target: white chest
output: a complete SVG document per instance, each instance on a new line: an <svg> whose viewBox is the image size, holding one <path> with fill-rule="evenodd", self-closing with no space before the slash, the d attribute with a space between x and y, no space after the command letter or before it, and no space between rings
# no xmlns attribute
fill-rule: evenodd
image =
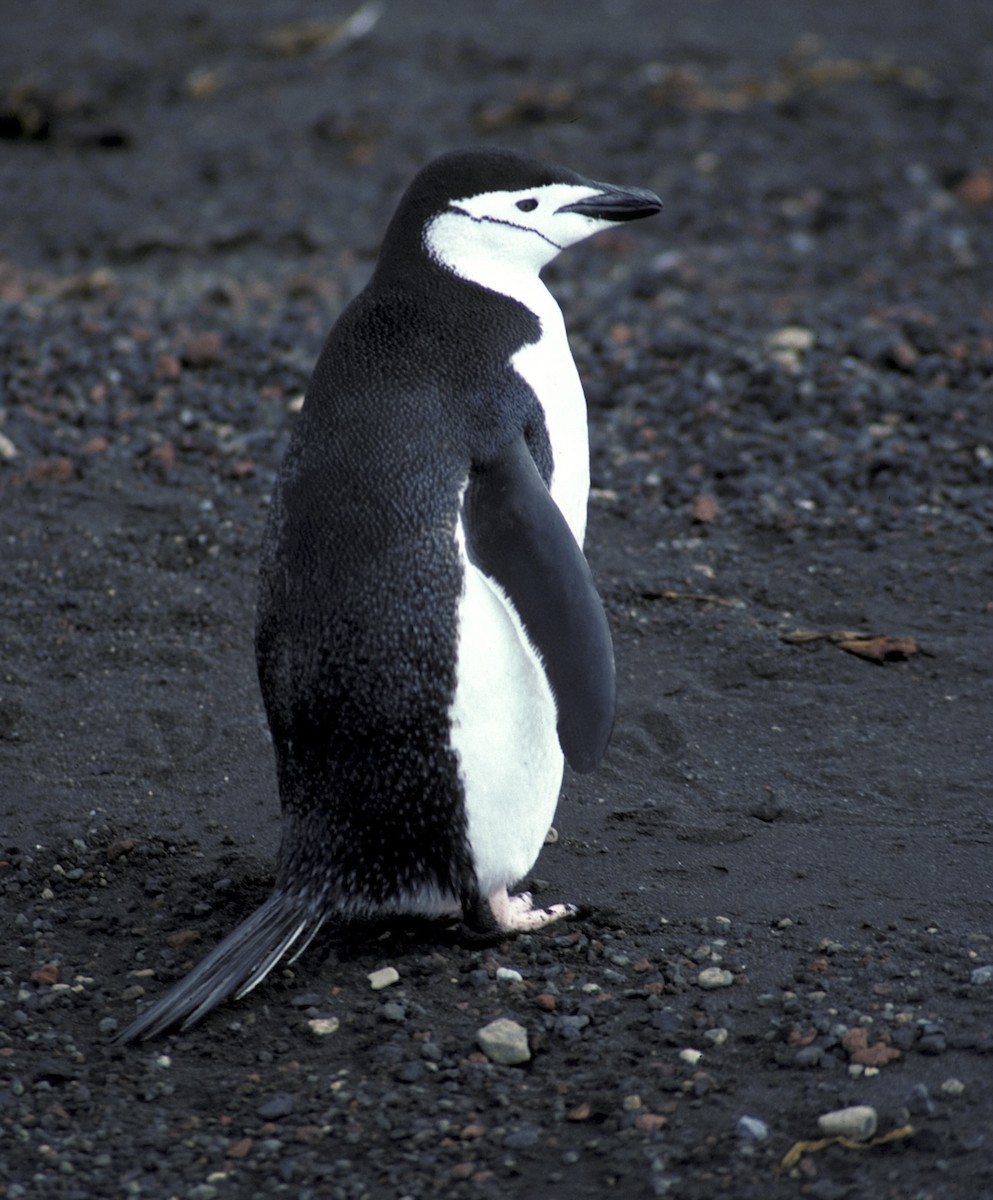
<svg viewBox="0 0 993 1200"><path fill-rule="evenodd" d="M515 354L510 363L532 389L542 407L551 445L554 468L549 490L581 547L585 532L589 485L589 456L586 401L570 350L561 310L537 272L552 256L548 243L532 237L535 252L530 259L521 253L514 257L511 244L504 245L499 238L506 227L497 223L492 244L482 236L480 224L448 211L435 218L426 231L427 252L458 275L520 302L535 315L541 326L541 338ZM530 236L526 230L518 230L513 236Z"/></svg>
<svg viewBox="0 0 993 1200"><path fill-rule="evenodd" d="M549 294L550 310L538 315L542 323L542 337L538 342L526 346L513 357L512 365L535 393L543 410L552 451L554 466L550 489L553 498L565 517L578 543L582 547L585 532L589 487L589 452L586 404L583 390L570 350L560 310Z"/></svg>

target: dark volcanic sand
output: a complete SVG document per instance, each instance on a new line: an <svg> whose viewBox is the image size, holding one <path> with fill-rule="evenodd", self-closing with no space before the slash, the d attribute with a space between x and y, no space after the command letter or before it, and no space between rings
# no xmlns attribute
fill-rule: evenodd
<svg viewBox="0 0 993 1200"><path fill-rule="evenodd" d="M264 40L308 6L253 2L139 4L11 6L0 43L0 836L0 1196L216 1197L649 1196L976 1198L993 1195L993 969L991 656L993 652L993 9L986 0L905 4L726 2L389 4L375 29L346 48ZM109 1037L268 893L279 826L274 777L250 648L255 562L267 494L323 331L368 274L379 235L403 185L433 153L474 141L527 149L596 177L654 187L667 204L661 217L576 248L550 269L590 398L595 486L588 549L616 635L621 711L607 764L590 778L569 777L535 890L583 906L575 922L480 953L410 924L347 931L185 1035L111 1052ZM876 1106L882 1145L823 1145L782 1166L792 1144L816 1136L818 1114L856 1102ZM526 1067L492 1065L476 1050L476 1030L501 1015L526 1027L534 1057ZM795 628L907 638L882 665L823 641L783 641ZM708 965L730 971L732 985L707 991L697 980ZM366 973L390 964L399 983L373 992ZM316 1037L312 1017L336 1017L337 1032Z"/></svg>

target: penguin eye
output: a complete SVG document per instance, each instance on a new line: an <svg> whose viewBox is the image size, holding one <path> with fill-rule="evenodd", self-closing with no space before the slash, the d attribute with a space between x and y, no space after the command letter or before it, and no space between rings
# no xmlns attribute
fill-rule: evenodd
<svg viewBox="0 0 993 1200"><path fill-rule="evenodd" d="M538 206L538 201L534 198L527 198L516 201L516 207L523 212L530 212L535 210Z"/></svg>

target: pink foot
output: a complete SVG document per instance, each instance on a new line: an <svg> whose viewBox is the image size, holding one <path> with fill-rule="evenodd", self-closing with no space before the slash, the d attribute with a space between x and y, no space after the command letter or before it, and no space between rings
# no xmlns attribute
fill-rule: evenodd
<svg viewBox="0 0 993 1200"><path fill-rule="evenodd" d="M512 896L508 895L506 887L501 887L489 895L488 900L496 921L502 930L520 932L537 929L562 918L573 915L577 910L575 906L570 904L557 904L543 908L534 908L531 894L527 892Z"/></svg>

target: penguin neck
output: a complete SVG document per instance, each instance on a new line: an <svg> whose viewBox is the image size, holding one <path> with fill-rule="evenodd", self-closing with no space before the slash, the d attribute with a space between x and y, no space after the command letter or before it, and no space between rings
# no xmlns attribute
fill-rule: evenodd
<svg viewBox="0 0 993 1200"><path fill-rule="evenodd" d="M463 217L443 212L431 221L424 231L424 247L429 257L441 267L460 278L519 303L538 319L544 332L564 326L561 310L540 276L539 270L558 253L549 246L536 245L536 252L531 260L510 261L497 245L492 247L478 237L477 228L468 227L477 236L466 236L468 224Z"/></svg>

